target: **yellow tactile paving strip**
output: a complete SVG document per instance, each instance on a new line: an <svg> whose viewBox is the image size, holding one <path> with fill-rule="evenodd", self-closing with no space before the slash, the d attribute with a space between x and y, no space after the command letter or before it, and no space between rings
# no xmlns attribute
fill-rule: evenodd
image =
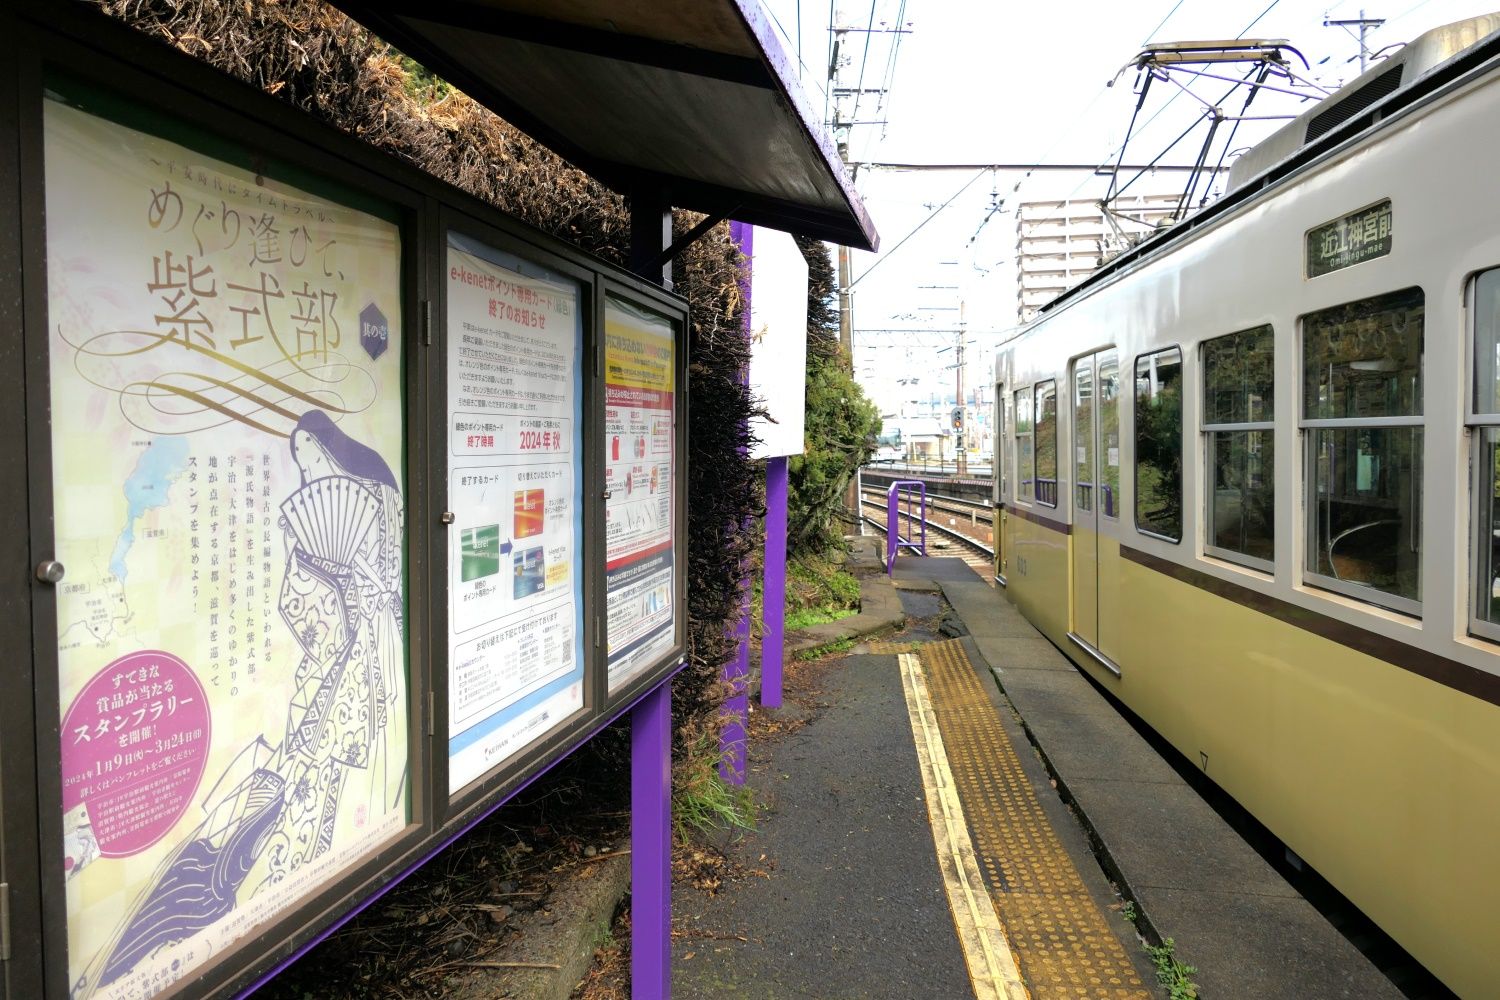
<svg viewBox="0 0 1500 1000"><path fill-rule="evenodd" d="M919 651L941 736L980 864L1001 921L1034 1000L1061 998L1107 998L1111 1000L1150 1000L1151 996L1087 889L1046 816L1011 743L959 640L924 644Z"/></svg>
<svg viewBox="0 0 1500 1000"><path fill-rule="evenodd" d="M919 658L911 653L897 655L923 785L940 873L974 994L974 1000L1032 1000L988 890L975 851Z"/></svg>
<svg viewBox="0 0 1500 1000"><path fill-rule="evenodd" d="M872 654L889 655L916 652L921 644L916 642L871 641L867 645L868 651Z"/></svg>

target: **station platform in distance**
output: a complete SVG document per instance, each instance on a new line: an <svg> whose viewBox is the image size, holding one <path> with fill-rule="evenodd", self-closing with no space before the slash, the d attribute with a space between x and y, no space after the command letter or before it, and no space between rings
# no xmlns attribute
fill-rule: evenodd
<svg viewBox="0 0 1500 1000"><path fill-rule="evenodd" d="M716 898L680 892L675 913L674 998L906 998L1005 1000L1068 998L1399 998L1402 992L1228 825L1067 659L961 558L902 557L892 576L909 621L903 632L857 646L822 677L808 698L822 707L751 766L749 779L769 816L739 847L747 864L770 872ZM1175 977L1178 993L1158 978L1158 968Z"/></svg>

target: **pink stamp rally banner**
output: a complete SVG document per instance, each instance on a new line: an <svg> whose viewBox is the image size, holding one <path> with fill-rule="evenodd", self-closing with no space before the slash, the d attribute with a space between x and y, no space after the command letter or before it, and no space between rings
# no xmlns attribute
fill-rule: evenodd
<svg viewBox="0 0 1500 1000"><path fill-rule="evenodd" d="M407 656L405 603L400 232L386 208L307 176L296 185L235 147L95 94L47 100L44 111L49 337L55 553L67 570L57 589L57 648L64 841L43 856L64 874L71 997L139 1000L159 994L246 939L390 841L408 822ZM175 142L125 123L149 122Z"/></svg>
<svg viewBox="0 0 1500 1000"><path fill-rule="evenodd" d="M211 733L207 696L195 674L179 658L157 649L128 654L98 672L74 701L62 723L63 808L66 814L86 805L99 857L127 858L159 842L187 810L203 775ZM78 841L64 859L64 868L70 872L90 859L83 856L84 845Z"/></svg>

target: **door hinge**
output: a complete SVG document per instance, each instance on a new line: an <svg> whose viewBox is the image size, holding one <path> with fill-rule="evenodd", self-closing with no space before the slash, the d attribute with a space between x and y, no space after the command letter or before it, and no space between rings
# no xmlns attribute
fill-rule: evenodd
<svg viewBox="0 0 1500 1000"><path fill-rule="evenodd" d="M600 646L601 627L601 618L596 614L594 626L594 647L597 648Z"/></svg>
<svg viewBox="0 0 1500 1000"><path fill-rule="evenodd" d="M435 691L429 691L428 700L428 708L429 712L428 716L427 733L428 736L436 736L436 698Z"/></svg>
<svg viewBox="0 0 1500 1000"><path fill-rule="evenodd" d="M431 346L433 342L434 312L433 302L431 299L423 301L422 321L424 340L425 345Z"/></svg>
<svg viewBox="0 0 1500 1000"><path fill-rule="evenodd" d="M0 961L9 961L11 956L9 887L7 883L0 882Z"/></svg>

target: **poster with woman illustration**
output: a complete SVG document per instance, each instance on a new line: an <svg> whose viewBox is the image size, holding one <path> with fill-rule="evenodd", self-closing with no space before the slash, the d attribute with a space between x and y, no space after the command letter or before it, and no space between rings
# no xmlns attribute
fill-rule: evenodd
<svg viewBox="0 0 1500 1000"><path fill-rule="evenodd" d="M67 569L57 591L64 838L50 858L65 879L70 987L75 998L146 998L167 990L378 849L406 825L408 816L407 633L405 601L400 231L390 210L215 138L198 135L98 93L53 95L44 112L51 418L56 557Z"/></svg>

